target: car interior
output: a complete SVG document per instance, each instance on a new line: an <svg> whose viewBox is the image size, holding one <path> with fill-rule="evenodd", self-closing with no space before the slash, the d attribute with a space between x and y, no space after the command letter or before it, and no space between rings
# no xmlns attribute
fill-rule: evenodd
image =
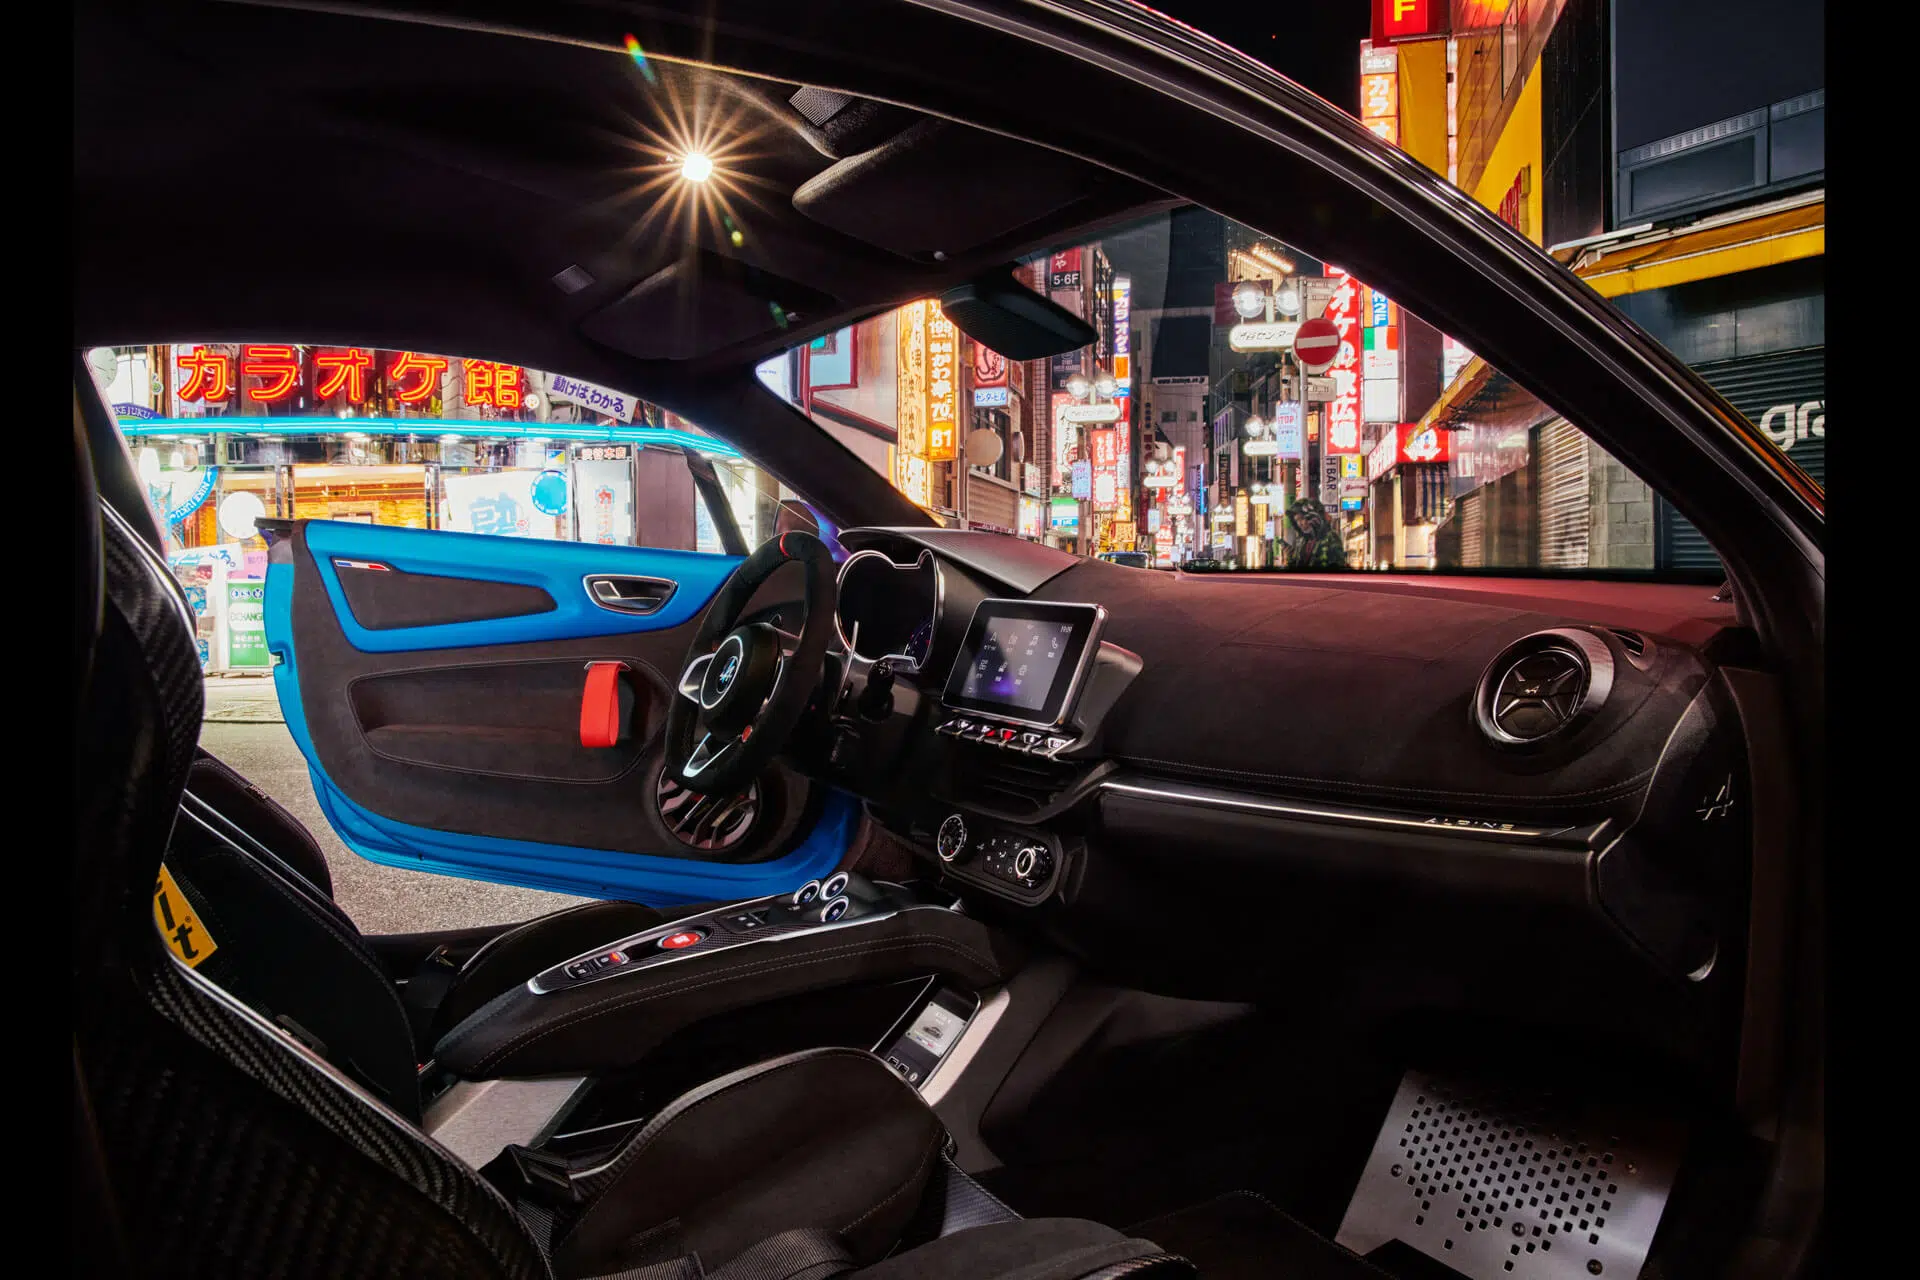
<svg viewBox="0 0 1920 1280"><path fill-rule="evenodd" d="M1801 1274L1815 1255L1821 1202L1821 497L1734 409L1572 277L1339 112L1229 48L1134 4L887 3L146 5L92 0L75 7L75 1245L89 1274L641 1277L1661 1276ZM1084 325L1012 280L1013 265L1060 244L1198 203L1363 272L1491 357L1680 505L1720 552L1731 587L1615 576L1174 576L991 533L945 528L755 377L767 358L879 310L937 297L964 333L1022 360L1084 343ZM486 878L546 848L588 905L481 929L366 935L337 903L321 846L283 806L197 745L203 700L188 616L126 444L80 353L105 344L249 336L464 353L558 371L647 397L748 453L822 514L726 557L548 543L537 561L495 539L322 521L264 520L275 687L332 825L355 850ZM667 171L695 140L736 180L727 222L689 204ZM603 887L633 865L667 887L642 904ZM219 944L189 965L162 934L191 922Z"/></svg>

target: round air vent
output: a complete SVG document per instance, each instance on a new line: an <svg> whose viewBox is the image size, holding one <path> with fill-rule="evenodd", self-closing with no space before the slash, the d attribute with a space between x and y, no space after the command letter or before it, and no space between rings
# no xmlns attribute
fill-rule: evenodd
<svg viewBox="0 0 1920 1280"><path fill-rule="evenodd" d="M1514 748L1533 747L1570 732L1598 712L1612 688L1614 669L1611 651L1600 637L1577 629L1538 632L1513 643L1496 658L1480 679L1474 702L1474 718L1481 732L1498 746Z"/></svg>

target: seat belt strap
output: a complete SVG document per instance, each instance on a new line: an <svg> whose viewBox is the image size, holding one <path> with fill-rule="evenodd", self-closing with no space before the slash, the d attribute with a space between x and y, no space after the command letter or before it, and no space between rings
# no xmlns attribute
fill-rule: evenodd
<svg viewBox="0 0 1920 1280"><path fill-rule="evenodd" d="M441 945L422 960L401 990L401 1001L417 1051L423 1060L432 1046L424 1041L432 1026L434 1017L461 971L460 966L451 959L449 947Z"/></svg>

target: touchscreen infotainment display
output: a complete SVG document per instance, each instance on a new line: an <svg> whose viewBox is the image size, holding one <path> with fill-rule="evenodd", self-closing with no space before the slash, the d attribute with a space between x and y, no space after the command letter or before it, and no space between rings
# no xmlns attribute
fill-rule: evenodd
<svg viewBox="0 0 1920 1280"><path fill-rule="evenodd" d="M1105 615L1097 606L988 599L979 604L943 695L948 706L979 711L1029 723L1052 725L1061 721L1070 709L1067 701L1076 688L1078 671L1097 649L1096 634Z"/></svg>
<svg viewBox="0 0 1920 1280"><path fill-rule="evenodd" d="M1059 672L1074 630L1074 624L1027 618L993 618L987 622L982 642L970 666L961 693L966 697L997 702L1029 710L1040 710Z"/></svg>

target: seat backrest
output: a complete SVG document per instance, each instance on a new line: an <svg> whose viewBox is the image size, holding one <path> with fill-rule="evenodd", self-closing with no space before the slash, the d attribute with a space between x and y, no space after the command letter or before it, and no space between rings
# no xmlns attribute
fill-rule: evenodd
<svg viewBox="0 0 1920 1280"><path fill-rule="evenodd" d="M202 682L184 598L153 546L111 507L98 504L77 527L100 548L98 580L87 579L89 557L76 552L77 587L103 601L94 623L85 607L76 610L77 642L92 653L75 716L72 988L77 1096L76 1234L97 1239L119 1236L135 1269L167 1274L542 1277L552 1272L524 1224L491 1186L370 1093L170 952L155 926L154 889L194 754L201 713ZM91 379L75 368L75 466L86 455L98 470L131 464L87 445L114 435Z"/></svg>
<svg viewBox="0 0 1920 1280"><path fill-rule="evenodd" d="M394 985L349 918L311 883L196 794L184 795L164 864L169 881L186 900L202 937L189 961L199 973L273 1023L288 1030L410 1122L420 1122L417 1058L408 1017ZM205 778L204 759L189 773L189 787Z"/></svg>
<svg viewBox="0 0 1920 1280"><path fill-rule="evenodd" d="M186 784L188 794L211 808L256 846L255 851L295 874L320 896L332 901L333 887L325 855L309 831L285 808L222 761L202 748L198 750Z"/></svg>

